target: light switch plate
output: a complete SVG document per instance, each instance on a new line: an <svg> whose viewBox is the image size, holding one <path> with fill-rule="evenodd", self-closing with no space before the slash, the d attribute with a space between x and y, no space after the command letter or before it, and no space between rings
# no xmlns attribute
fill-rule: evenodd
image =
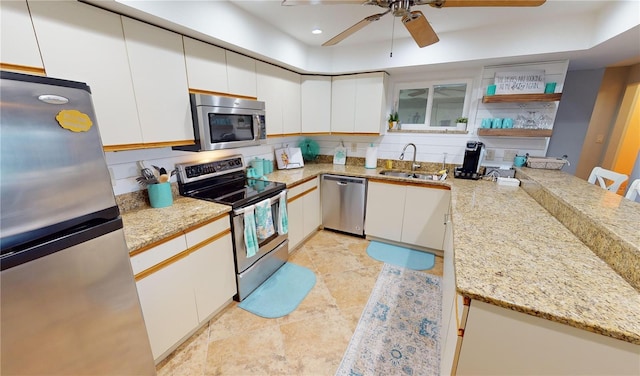
<svg viewBox="0 0 640 376"><path fill-rule="evenodd" d="M503 161L513 161L517 154L517 151L515 150L505 150L503 156Z"/></svg>

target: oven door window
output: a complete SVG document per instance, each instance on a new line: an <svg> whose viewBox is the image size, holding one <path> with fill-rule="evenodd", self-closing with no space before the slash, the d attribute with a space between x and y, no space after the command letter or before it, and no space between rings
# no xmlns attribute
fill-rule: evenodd
<svg viewBox="0 0 640 376"><path fill-rule="evenodd" d="M253 122L254 120L252 115L230 114L223 114L210 113L208 114L210 137L212 143L235 141L249 141L254 139L254 129Z"/></svg>

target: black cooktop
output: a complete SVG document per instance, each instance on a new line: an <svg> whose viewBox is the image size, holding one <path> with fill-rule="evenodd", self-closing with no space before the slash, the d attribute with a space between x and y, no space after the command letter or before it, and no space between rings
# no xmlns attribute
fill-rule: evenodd
<svg viewBox="0 0 640 376"><path fill-rule="evenodd" d="M267 198L273 197L277 195L287 187L284 183L248 178L242 180L242 187L211 187L193 192L188 196L231 206L235 209L241 207L251 205L259 202Z"/></svg>
<svg viewBox="0 0 640 376"><path fill-rule="evenodd" d="M231 206L235 209L254 204L277 195L287 187L284 183L250 178L245 177L244 163L241 156L233 156L218 160L199 163L193 163L178 165L178 187L181 195L210 201Z"/></svg>

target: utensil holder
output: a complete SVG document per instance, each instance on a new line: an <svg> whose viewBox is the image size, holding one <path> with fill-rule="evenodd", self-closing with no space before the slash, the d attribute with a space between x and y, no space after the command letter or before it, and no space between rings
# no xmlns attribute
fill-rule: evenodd
<svg viewBox="0 0 640 376"><path fill-rule="evenodd" d="M161 208L171 206L173 202L173 199L171 190L171 186L169 182L164 182L166 183L152 184L147 187L149 196L150 203L151 207L156 208Z"/></svg>

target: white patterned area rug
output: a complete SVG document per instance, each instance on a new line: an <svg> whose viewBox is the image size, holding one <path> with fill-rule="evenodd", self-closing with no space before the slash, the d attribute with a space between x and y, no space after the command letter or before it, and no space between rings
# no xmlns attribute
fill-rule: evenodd
<svg viewBox="0 0 640 376"><path fill-rule="evenodd" d="M388 264L384 264L372 292L336 374L340 376L399 375L440 375L440 339L441 317L441 277L399 267Z"/></svg>

